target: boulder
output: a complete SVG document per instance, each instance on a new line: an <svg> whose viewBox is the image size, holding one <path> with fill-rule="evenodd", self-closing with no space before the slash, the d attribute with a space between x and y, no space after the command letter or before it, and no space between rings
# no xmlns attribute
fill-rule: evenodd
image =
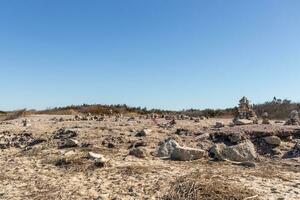
<svg viewBox="0 0 300 200"><path fill-rule="evenodd" d="M156 155L159 157L171 157L171 155L175 148L179 146L179 144L174 140L170 138L166 139L165 141L161 142L160 143L156 151Z"/></svg>
<svg viewBox="0 0 300 200"><path fill-rule="evenodd" d="M227 146L224 144L217 144L213 147L210 150L210 155L217 160L229 160L238 162L251 161L255 160L257 158L257 154L254 146L252 142L248 140L244 141L244 142L237 145L231 146Z"/></svg>
<svg viewBox="0 0 300 200"><path fill-rule="evenodd" d="M183 161L187 161L196 160L204 157L206 152L205 151L201 149L197 149L193 148L185 147L176 146L173 151L171 155L171 159L174 160Z"/></svg>
<svg viewBox="0 0 300 200"><path fill-rule="evenodd" d="M279 137L275 136L268 136L270 137L265 137L264 139L267 144L276 146L280 146L281 142L281 139Z"/></svg>

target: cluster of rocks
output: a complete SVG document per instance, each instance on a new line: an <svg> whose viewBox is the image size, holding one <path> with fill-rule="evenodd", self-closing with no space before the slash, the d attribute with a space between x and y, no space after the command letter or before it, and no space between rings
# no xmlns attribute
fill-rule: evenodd
<svg viewBox="0 0 300 200"><path fill-rule="evenodd" d="M12 133L8 131L7 131L0 133L0 149L6 149L11 147L18 148L25 148L33 146L41 143L46 141L45 139L39 138L34 138L31 132L24 132L17 134Z"/></svg>
<svg viewBox="0 0 300 200"><path fill-rule="evenodd" d="M239 106L238 106L236 115L233 121L235 125L244 125L256 123L257 125L258 121L257 117L256 115L251 105L250 106L250 101L245 97L243 97L239 102Z"/></svg>
<svg viewBox="0 0 300 200"><path fill-rule="evenodd" d="M83 116L79 115L75 115L74 120L77 121L104 121L106 117L105 115L96 116L91 114L91 113L86 114L88 115Z"/></svg>

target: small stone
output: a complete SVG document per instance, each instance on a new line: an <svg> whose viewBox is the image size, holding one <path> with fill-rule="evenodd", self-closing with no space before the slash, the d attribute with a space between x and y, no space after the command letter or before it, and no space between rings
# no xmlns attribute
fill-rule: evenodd
<svg viewBox="0 0 300 200"><path fill-rule="evenodd" d="M89 159L94 161L95 166L100 167L104 167L108 161L103 155L91 152L90 153L89 151L88 156Z"/></svg>
<svg viewBox="0 0 300 200"><path fill-rule="evenodd" d="M235 121L235 125L249 125L253 124L253 121L252 120L244 119L238 119Z"/></svg>
<svg viewBox="0 0 300 200"><path fill-rule="evenodd" d="M239 133L234 133L230 135L229 134L228 138L230 142L235 144L241 141L242 139L242 135Z"/></svg>
<svg viewBox="0 0 300 200"><path fill-rule="evenodd" d="M220 128L225 127L224 123L220 122L216 122L215 127L216 128Z"/></svg>
<svg viewBox="0 0 300 200"><path fill-rule="evenodd" d="M80 144L79 143L77 140L71 139L66 139L68 140L64 141L60 144L59 143L59 147L60 149L67 148L71 148L76 147Z"/></svg>
<svg viewBox="0 0 300 200"><path fill-rule="evenodd" d="M129 155L134 156L138 158L145 158L147 157L147 153L145 149L140 147L138 148L134 148L129 151Z"/></svg>
<svg viewBox="0 0 300 200"><path fill-rule="evenodd" d="M144 137L148 135L152 132L150 129L144 129L142 130L136 134L136 137Z"/></svg>

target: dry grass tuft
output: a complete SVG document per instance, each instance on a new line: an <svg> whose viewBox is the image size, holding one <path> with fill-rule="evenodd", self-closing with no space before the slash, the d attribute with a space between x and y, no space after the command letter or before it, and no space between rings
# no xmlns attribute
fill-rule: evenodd
<svg viewBox="0 0 300 200"><path fill-rule="evenodd" d="M123 175L124 176L131 176L140 175L151 172L151 171L150 167L144 166L121 166L123 167L118 167L118 173Z"/></svg>
<svg viewBox="0 0 300 200"><path fill-rule="evenodd" d="M235 183L230 182L227 178L227 180L219 176L208 176L198 172L199 173L194 173L180 178L171 184L170 188L167 192L160 200L225 200L223 199L230 200L259 200L258 196L255 192Z"/></svg>

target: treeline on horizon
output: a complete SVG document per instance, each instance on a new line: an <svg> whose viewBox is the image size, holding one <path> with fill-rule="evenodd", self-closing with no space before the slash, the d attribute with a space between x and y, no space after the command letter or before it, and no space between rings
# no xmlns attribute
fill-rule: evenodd
<svg viewBox="0 0 300 200"><path fill-rule="evenodd" d="M154 113L164 115L186 115L192 117L196 117L205 116L210 118L215 117L227 118L232 117L237 113L237 107L224 109L206 109L202 110L196 109L190 109L179 111L172 111L157 109L150 109L138 107L130 107L125 104L115 105L105 105L95 104L93 105L85 104L82 105L74 105L63 107L50 108L48 109L39 111L35 110L27 110L25 114L39 114L62 115L67 115L86 114L90 113L94 115L103 115L101 114L110 115L111 113L116 114L134 114L143 115L150 114ZM264 103L258 104L254 104L253 108L258 116L261 117L263 113L268 112L270 119L283 119L287 118L292 110L300 110L300 103L296 103L286 99L282 100L275 97L272 101L268 101ZM10 112L0 111L0 114L5 114ZM21 111L24 112L24 110Z"/></svg>

